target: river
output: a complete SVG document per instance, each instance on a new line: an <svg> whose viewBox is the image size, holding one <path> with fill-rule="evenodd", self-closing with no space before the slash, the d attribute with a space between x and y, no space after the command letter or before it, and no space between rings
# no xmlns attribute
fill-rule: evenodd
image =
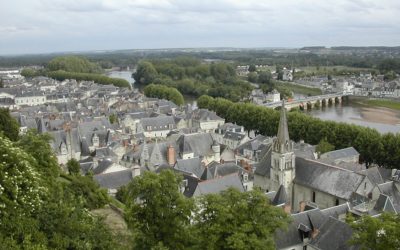
<svg viewBox="0 0 400 250"><path fill-rule="evenodd" d="M400 132L400 111L390 109L386 108L365 106L353 102L347 103L334 105L320 109L313 109L310 111L304 111L314 117L319 118L323 120L330 120L340 122L350 123L367 127L374 128L380 132L383 133L391 132L396 133Z"/></svg>
<svg viewBox="0 0 400 250"><path fill-rule="evenodd" d="M400 132L400 111L385 108L364 106L354 102L349 102L326 107L321 109L313 109L310 111L305 111L305 113L323 120L330 120L340 122L350 123L377 129L379 132L384 133L391 132L396 133ZM135 80L131 76L133 71L113 71L108 73L108 76L112 77L125 79L133 85ZM193 102L195 98L185 96L186 102ZM296 94L294 97L295 99L304 98L304 95Z"/></svg>
<svg viewBox="0 0 400 250"><path fill-rule="evenodd" d="M133 88L135 80L132 77L132 71L112 71L106 74L109 75L107 76L114 78L119 78L127 80L132 86Z"/></svg>

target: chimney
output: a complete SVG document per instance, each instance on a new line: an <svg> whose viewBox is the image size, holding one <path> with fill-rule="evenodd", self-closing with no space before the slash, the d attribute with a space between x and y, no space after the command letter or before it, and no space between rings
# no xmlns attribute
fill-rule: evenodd
<svg viewBox="0 0 400 250"><path fill-rule="evenodd" d="M132 178L139 176L141 176L139 175L141 174L140 167L136 165L136 167L135 165L132 169Z"/></svg>
<svg viewBox="0 0 400 250"><path fill-rule="evenodd" d="M304 212L305 211L306 203L305 201L301 201L299 204L299 212Z"/></svg>
<svg viewBox="0 0 400 250"><path fill-rule="evenodd" d="M173 166L175 163L175 148L171 145L169 145L167 149L167 161L170 166Z"/></svg>

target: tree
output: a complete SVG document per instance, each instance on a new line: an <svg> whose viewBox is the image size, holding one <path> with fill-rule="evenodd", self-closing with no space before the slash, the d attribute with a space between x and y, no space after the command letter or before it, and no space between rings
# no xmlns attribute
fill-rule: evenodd
<svg viewBox="0 0 400 250"><path fill-rule="evenodd" d="M258 76L256 72L250 72L247 76L249 82L256 83L258 80Z"/></svg>
<svg viewBox="0 0 400 250"><path fill-rule="evenodd" d="M14 141L18 140L19 129L19 125L17 121L11 116L9 109L0 108L0 134L2 134L11 140Z"/></svg>
<svg viewBox="0 0 400 250"><path fill-rule="evenodd" d="M31 68L23 68L21 71L21 75L27 78L31 78L39 75L39 73L35 70Z"/></svg>
<svg viewBox="0 0 400 250"><path fill-rule="evenodd" d="M148 85L147 84L153 83L153 82L157 76L157 72L154 66L151 62L143 61L141 61L137 66L136 72L133 75L133 77L137 83Z"/></svg>
<svg viewBox="0 0 400 250"><path fill-rule="evenodd" d="M400 249L400 215L391 213L383 213L380 217L362 216L359 220L355 221L353 217L351 216L347 218L347 221L351 226L353 230L353 234L350 243L354 245L359 245L363 249L385 250L388 249Z"/></svg>
<svg viewBox="0 0 400 250"><path fill-rule="evenodd" d="M125 200L127 209L125 217L134 235L135 249L152 249L157 246L161 246L167 249L185 249L191 245L190 227L190 217L194 207L193 201L184 197L180 192L181 182L182 178L176 175L170 170L163 171L158 175L152 172L146 172L141 176L137 177L129 184Z"/></svg>
<svg viewBox="0 0 400 250"><path fill-rule="evenodd" d="M34 166L37 163L34 158L25 152L20 148L14 145L14 143L4 136L0 135L0 153L1 157L0 166L0 221L8 217L28 216L38 210L42 203L43 196L47 191L42 182L40 174L37 171Z"/></svg>
<svg viewBox="0 0 400 250"><path fill-rule="evenodd" d="M196 217L194 224L197 230L196 233L200 238L199 249L275 249L274 237L275 230L286 227L289 221L289 217L282 209L270 205L265 195L261 191L240 192L232 188L219 194L211 194L200 198L199 203L200 211Z"/></svg>
<svg viewBox="0 0 400 250"><path fill-rule="evenodd" d="M118 120L118 118L116 114L112 113L109 117L109 120L111 124L113 124L117 122Z"/></svg>
<svg viewBox="0 0 400 250"><path fill-rule="evenodd" d="M80 165L78 161L75 159L73 158L69 160L66 165L67 165L67 168L69 172L69 174L74 175L79 175L80 173Z"/></svg>
<svg viewBox="0 0 400 250"><path fill-rule="evenodd" d="M331 144L327 141L326 137L320 141L316 147L316 151L319 155L323 154L327 152L329 152L335 149L335 146Z"/></svg>
<svg viewBox="0 0 400 250"><path fill-rule="evenodd" d="M4 88L4 84L3 79L0 79L0 88Z"/></svg>
<svg viewBox="0 0 400 250"><path fill-rule="evenodd" d="M270 71L264 71L260 72L260 73L258 77L258 83L269 84L270 86L272 82L272 75Z"/></svg>
<svg viewBox="0 0 400 250"><path fill-rule="evenodd" d="M255 72L256 70L256 66L254 64L250 64L248 70L250 72Z"/></svg>
<svg viewBox="0 0 400 250"><path fill-rule="evenodd" d="M164 86L165 85L155 84L150 84L144 88L144 94L149 97L154 97L169 100L173 102L178 105L183 105L184 103L184 99L182 95L176 88Z"/></svg>
<svg viewBox="0 0 400 250"><path fill-rule="evenodd" d="M53 59L48 63L47 68L51 71L55 71L62 70L67 72L84 73L102 73L102 69L101 68L98 64L90 62L87 58L78 56L61 56Z"/></svg>

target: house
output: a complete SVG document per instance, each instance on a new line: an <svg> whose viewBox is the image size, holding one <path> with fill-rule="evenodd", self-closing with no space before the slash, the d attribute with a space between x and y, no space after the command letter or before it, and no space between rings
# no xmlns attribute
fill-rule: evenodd
<svg viewBox="0 0 400 250"><path fill-rule="evenodd" d="M224 119L216 115L216 113L205 109L199 109L195 110L191 113L187 115L188 125L189 128L193 127L194 128L200 128L202 131L207 132L214 132L217 128L225 123Z"/></svg>
<svg viewBox="0 0 400 250"><path fill-rule="evenodd" d="M169 133L176 128L175 122L173 117L171 116L157 116L159 117L154 117L144 118L140 119L140 121L137 126L137 133L143 133L146 138L166 138Z"/></svg>
<svg viewBox="0 0 400 250"><path fill-rule="evenodd" d="M292 70L284 68L283 67L282 74L282 80L285 81L292 81L293 79Z"/></svg>
<svg viewBox="0 0 400 250"><path fill-rule="evenodd" d="M117 192L117 190L121 187L129 184L133 179L135 177L140 175L140 169L136 168L132 169L128 169L120 171L114 172L105 173L96 175L92 178L99 184L99 186L108 190L108 194L112 195L114 196Z"/></svg>
<svg viewBox="0 0 400 250"><path fill-rule="evenodd" d="M46 103L46 95L41 92L35 91L21 91L23 92L17 94L15 97L15 104L19 106L31 106L40 105Z"/></svg>

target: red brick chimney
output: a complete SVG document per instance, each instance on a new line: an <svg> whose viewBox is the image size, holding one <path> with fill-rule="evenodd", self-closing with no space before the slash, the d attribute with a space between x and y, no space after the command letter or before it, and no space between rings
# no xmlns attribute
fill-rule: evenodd
<svg viewBox="0 0 400 250"><path fill-rule="evenodd" d="M167 161L170 166L173 166L174 165L176 160L175 153L175 149L172 145L168 145L167 150Z"/></svg>

